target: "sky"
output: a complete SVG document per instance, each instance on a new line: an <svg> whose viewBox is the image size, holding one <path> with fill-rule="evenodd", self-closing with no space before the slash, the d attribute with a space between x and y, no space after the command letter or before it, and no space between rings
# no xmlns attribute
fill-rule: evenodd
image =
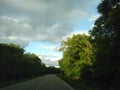
<svg viewBox="0 0 120 90"><path fill-rule="evenodd" d="M12 43L17 44L24 48L26 52L34 53L40 57L42 61L42 62L46 64L46 66L59 66L58 63L58 59L59 61L62 57L62 52L58 52L61 45L61 42L74 34L76 34L80 33L80 34L84 33L88 34L88 31L93 27L94 23L95 20L100 16L97 12L97 7L101 0L0 0L0 43Z"/></svg>

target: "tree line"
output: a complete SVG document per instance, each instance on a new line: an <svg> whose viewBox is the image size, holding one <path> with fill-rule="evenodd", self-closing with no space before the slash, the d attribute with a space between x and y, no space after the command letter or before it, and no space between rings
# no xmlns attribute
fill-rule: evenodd
<svg viewBox="0 0 120 90"><path fill-rule="evenodd" d="M118 89L120 81L119 75L120 77L120 25L119 27L120 21L120 1L118 0L102 0L100 4L99 4L97 8L100 15L100 17L95 21L94 26L90 31L89 29L89 35L82 34L74 35L70 38L69 38L65 41L62 42L60 50L61 51L63 52L63 57L59 62L60 68L63 73L65 76L75 80L81 80L85 82L89 82L95 84L93 85L99 84L103 88L102 90L110 90L110 88L115 88L112 90L118 90ZM108 89L104 89L106 87Z"/></svg>
<svg viewBox="0 0 120 90"><path fill-rule="evenodd" d="M0 46L0 79L1 81L5 81L16 80L24 78L31 77L43 74L44 72L45 65L42 63L40 58L34 54L29 53L25 53L25 50L19 46L14 44L5 44L1 43Z"/></svg>
<svg viewBox="0 0 120 90"><path fill-rule="evenodd" d="M11 81L24 79L26 78L39 76L45 74L57 73L59 70L54 67L46 67L44 63L42 63L40 58L36 55L32 53L26 53L25 50L18 45L14 44L10 44L0 43L0 82L1 84L5 82Z"/></svg>

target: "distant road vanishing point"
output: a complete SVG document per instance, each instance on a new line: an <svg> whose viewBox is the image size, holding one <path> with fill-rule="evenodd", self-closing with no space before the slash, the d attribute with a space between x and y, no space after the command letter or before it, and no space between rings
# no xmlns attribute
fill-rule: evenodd
<svg viewBox="0 0 120 90"><path fill-rule="evenodd" d="M71 88L73 87L71 87L58 77L57 76L53 74L48 74L50 75L45 75L31 80L22 82L22 83L15 84L4 88L0 88L0 90L75 90Z"/></svg>

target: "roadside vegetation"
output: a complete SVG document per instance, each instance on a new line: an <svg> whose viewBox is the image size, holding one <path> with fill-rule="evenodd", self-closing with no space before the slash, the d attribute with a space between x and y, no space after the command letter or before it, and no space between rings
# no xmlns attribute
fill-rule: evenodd
<svg viewBox="0 0 120 90"><path fill-rule="evenodd" d="M54 67L46 67L44 63L42 63L40 58L36 55L32 53L26 53L24 49L19 46L15 44L6 44L0 43L0 87L6 86L12 84L26 80L32 79L39 76L46 74L50 74L60 72Z"/></svg>
<svg viewBox="0 0 120 90"><path fill-rule="evenodd" d="M60 76L66 81L76 87L79 88L78 90L81 88L83 88L83 90L119 90L120 88L120 42L120 25L119 27L120 21L120 1L118 0L102 0L100 4L98 6L98 12L100 13L100 17L95 21L94 26L90 31L89 29L89 35L82 34L74 35L61 43L61 46L60 51L64 52L63 53L63 57L59 62L61 72Z"/></svg>
<svg viewBox="0 0 120 90"><path fill-rule="evenodd" d="M40 58L34 54L29 53L25 53L25 50L19 46L14 44L5 44L1 43L0 46L0 84L2 84L1 87L5 82L5 84L12 81L19 80L27 78L34 77L41 75L45 73L45 65L42 63Z"/></svg>

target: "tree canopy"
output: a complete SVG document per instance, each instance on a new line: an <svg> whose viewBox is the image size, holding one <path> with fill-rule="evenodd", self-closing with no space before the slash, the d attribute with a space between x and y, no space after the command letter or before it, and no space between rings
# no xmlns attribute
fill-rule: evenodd
<svg viewBox="0 0 120 90"><path fill-rule="evenodd" d="M92 45L89 40L90 37L84 34L84 35L79 34L77 35L73 35L73 37L72 38L68 38L67 40L62 42L62 46L60 50L61 50L65 53L63 53L63 57L61 61L60 62L61 70L63 70L66 75L70 77L75 79L79 79L81 74L81 70L84 68L92 66L92 64L94 60L92 48Z"/></svg>
<svg viewBox="0 0 120 90"><path fill-rule="evenodd" d="M36 76L41 75L45 73L44 69L45 67L46 66L42 64L44 63L42 63L40 58L34 54L29 53L25 53L25 50L19 46L15 44L6 44L0 43L0 80L5 82L6 81L20 79L28 77Z"/></svg>

